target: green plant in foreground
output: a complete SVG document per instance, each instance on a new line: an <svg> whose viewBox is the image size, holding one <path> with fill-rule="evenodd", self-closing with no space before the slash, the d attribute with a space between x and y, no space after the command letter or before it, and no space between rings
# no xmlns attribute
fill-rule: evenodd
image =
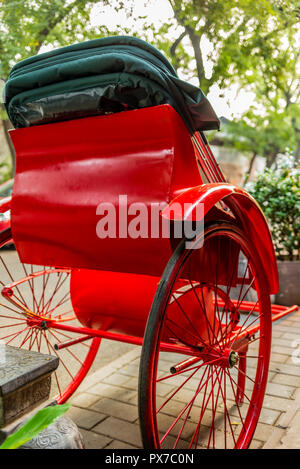
<svg viewBox="0 0 300 469"><path fill-rule="evenodd" d="M268 169L258 177L256 182L252 185L249 185L248 190L258 202L264 212L270 227L273 239L276 255L278 260L300 260L300 255L299 251L300 243L300 219L299 215L300 203L300 170L294 166L287 163L282 163L277 169L273 170Z"/></svg>
<svg viewBox="0 0 300 469"><path fill-rule="evenodd" d="M65 404L63 405L51 406L44 408L40 410L20 428L14 433L7 437L3 444L0 447L0 449L16 449L35 437L43 430L55 421L59 417L63 415L69 408L71 404Z"/></svg>

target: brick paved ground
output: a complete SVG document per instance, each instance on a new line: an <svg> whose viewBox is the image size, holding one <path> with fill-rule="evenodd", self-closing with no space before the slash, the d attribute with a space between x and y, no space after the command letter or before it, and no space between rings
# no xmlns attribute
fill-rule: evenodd
<svg viewBox="0 0 300 469"><path fill-rule="evenodd" d="M88 377L71 400L72 406L68 414L78 425L84 438L87 449L132 449L141 448L141 442L138 423L137 398L137 380L139 364L140 348L132 346L131 350L110 364L103 367ZM295 354L300 347L300 310L292 314L273 325L273 338L269 382L259 423L252 444L252 448L300 448L300 362L300 354Z"/></svg>

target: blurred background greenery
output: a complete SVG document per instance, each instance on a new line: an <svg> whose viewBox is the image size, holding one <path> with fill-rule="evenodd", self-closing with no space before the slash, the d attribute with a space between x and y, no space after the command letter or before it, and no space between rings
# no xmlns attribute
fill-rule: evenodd
<svg viewBox="0 0 300 469"><path fill-rule="evenodd" d="M216 155L229 181L241 185L256 178L258 173L275 166L280 155L292 155L297 162L300 157L300 75L299 71L300 3L295 0L157 0L129 0L125 1L107 0L0 0L0 78L3 85L13 64L25 58L50 49L98 37L121 34L138 36L153 44L165 54L176 69L180 77L201 86L215 108L222 122L221 132L212 132L208 135ZM8 136L10 125L2 103L0 113L0 172L2 180L9 178L14 170L14 152ZM223 109L228 109L224 117Z"/></svg>

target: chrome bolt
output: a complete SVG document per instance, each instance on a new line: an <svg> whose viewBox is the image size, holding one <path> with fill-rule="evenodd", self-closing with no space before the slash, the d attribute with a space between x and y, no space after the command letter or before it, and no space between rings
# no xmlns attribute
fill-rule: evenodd
<svg viewBox="0 0 300 469"><path fill-rule="evenodd" d="M239 361L239 357L238 353L237 353L234 351L232 351L229 356L229 367L231 368L235 366L238 362Z"/></svg>

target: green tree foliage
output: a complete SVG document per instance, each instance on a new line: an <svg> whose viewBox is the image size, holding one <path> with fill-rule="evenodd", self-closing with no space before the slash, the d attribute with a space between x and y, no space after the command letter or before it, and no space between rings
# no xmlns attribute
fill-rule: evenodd
<svg viewBox="0 0 300 469"><path fill-rule="evenodd" d="M288 154L292 154L297 146L296 132L293 133L291 119L285 114L283 115L269 110L268 114L261 116L255 109L251 108L240 118L227 123L224 130L224 146L232 147L243 153L251 155L250 159L248 171L246 175L246 181L250 174L256 156L260 155L266 157L266 165L269 169L274 162L279 153Z"/></svg>
<svg viewBox="0 0 300 469"><path fill-rule="evenodd" d="M300 142L299 101L300 89L299 66L299 33L300 4L298 0L168 0L172 14L167 21L154 24L151 18L136 12L137 3L141 4L143 0L129 0L125 2L114 0L0 0L0 77L6 79L10 68L15 62L38 52L42 46L52 45L56 47L91 38L115 34L125 34L138 35L156 46L170 59L182 78L199 82L206 95L215 84L225 91L234 83L255 94L256 109L252 108L241 118L245 126L236 125L236 136L242 129L251 148L251 153L256 154L258 146L260 154L266 157L269 166L275 161L277 154L291 148L300 158ZM111 31L104 25L91 26L91 11L96 4L98 11L108 11L120 15L121 21ZM155 0L148 0L145 5L151 4ZM234 133L232 128L229 143ZM284 134L289 136L285 142ZM241 145L238 138L236 145Z"/></svg>
<svg viewBox="0 0 300 469"><path fill-rule="evenodd" d="M10 69L16 62L33 55L37 54L42 46L61 46L102 35L110 34L105 25L95 28L91 27L90 20L91 8L100 0L72 0L68 1L62 0L0 0L0 78L6 79ZM108 0L103 0L103 4L108 4Z"/></svg>
<svg viewBox="0 0 300 469"><path fill-rule="evenodd" d="M176 49L186 35L188 37L194 52L194 63L189 59L189 67L194 66L194 70L197 74L202 88L207 93L212 85L218 83L222 89L228 86L234 81L239 80L241 73L245 73L251 66L249 62L249 56L257 45L256 40L257 36L261 37L271 26L270 21L276 14L273 4L282 2L275 0L271 2L267 0L258 0L254 2L250 0L168 0L174 12L174 19L180 27L176 41L171 44L169 53L176 65L185 68L186 56L182 54L182 49ZM204 58L204 47L208 40L211 52ZM207 61L211 63L209 67L205 66Z"/></svg>
<svg viewBox="0 0 300 469"><path fill-rule="evenodd" d="M190 63L180 49L177 58L174 52L186 34L189 38L194 51L196 71L203 91L208 92L212 85L218 84L221 89L225 89L235 82L249 91L254 92L256 105L237 120L228 128L229 134L225 143L250 152L255 158L256 153L266 157L268 167L274 163L278 154L293 150L297 160L300 158L300 84L299 63L300 51L299 47L300 35L300 4L298 0L239 0L235 1L209 0L200 2L196 0L169 0L179 25L183 28L183 33L170 48L174 64L185 68L185 63ZM210 69L204 64L203 45L206 39L211 44L211 52L206 58L211 65Z"/></svg>
<svg viewBox="0 0 300 469"><path fill-rule="evenodd" d="M0 80L5 82L12 66L18 61L38 53L42 46L52 46L57 47L100 36L109 35L109 32L105 25L95 28L91 27L90 20L91 8L100 1L98 0L0 0ZM14 150L8 135L10 125L3 105L0 104L0 119L2 119L6 138L13 160L13 173L14 171ZM102 5L109 5L109 0L102 0Z"/></svg>
<svg viewBox="0 0 300 469"><path fill-rule="evenodd" d="M256 100L256 106L243 115L241 120L233 123L230 130L232 142L236 136L236 147L238 144L238 135L243 135L254 151L267 158L267 168L274 163L278 153L293 152L297 161L300 157L300 75L299 71L300 67L299 59L300 55L299 43L300 39L300 28L299 23L300 15L299 2L288 1L290 2L273 2L274 12L266 24L249 39L242 51L243 55L248 58L245 62L245 68L241 70L240 81L241 85L250 88L255 92ZM243 126L243 134L239 133Z"/></svg>
<svg viewBox="0 0 300 469"><path fill-rule="evenodd" d="M296 159L300 158L300 111L299 107L300 85L299 65L300 17L300 4L298 0L210 0L168 0L174 14L168 21L159 26L151 24L148 19L144 19L143 37L150 41L166 54L182 77L189 80L197 78L201 87L205 93L209 92L213 85L218 85L221 90L225 90L234 84L255 94L255 105L231 124L224 144L252 153L252 160L258 154L265 157L268 168L275 162L278 154L288 151L294 152ZM132 13L134 1L132 0L131 5Z"/></svg>

